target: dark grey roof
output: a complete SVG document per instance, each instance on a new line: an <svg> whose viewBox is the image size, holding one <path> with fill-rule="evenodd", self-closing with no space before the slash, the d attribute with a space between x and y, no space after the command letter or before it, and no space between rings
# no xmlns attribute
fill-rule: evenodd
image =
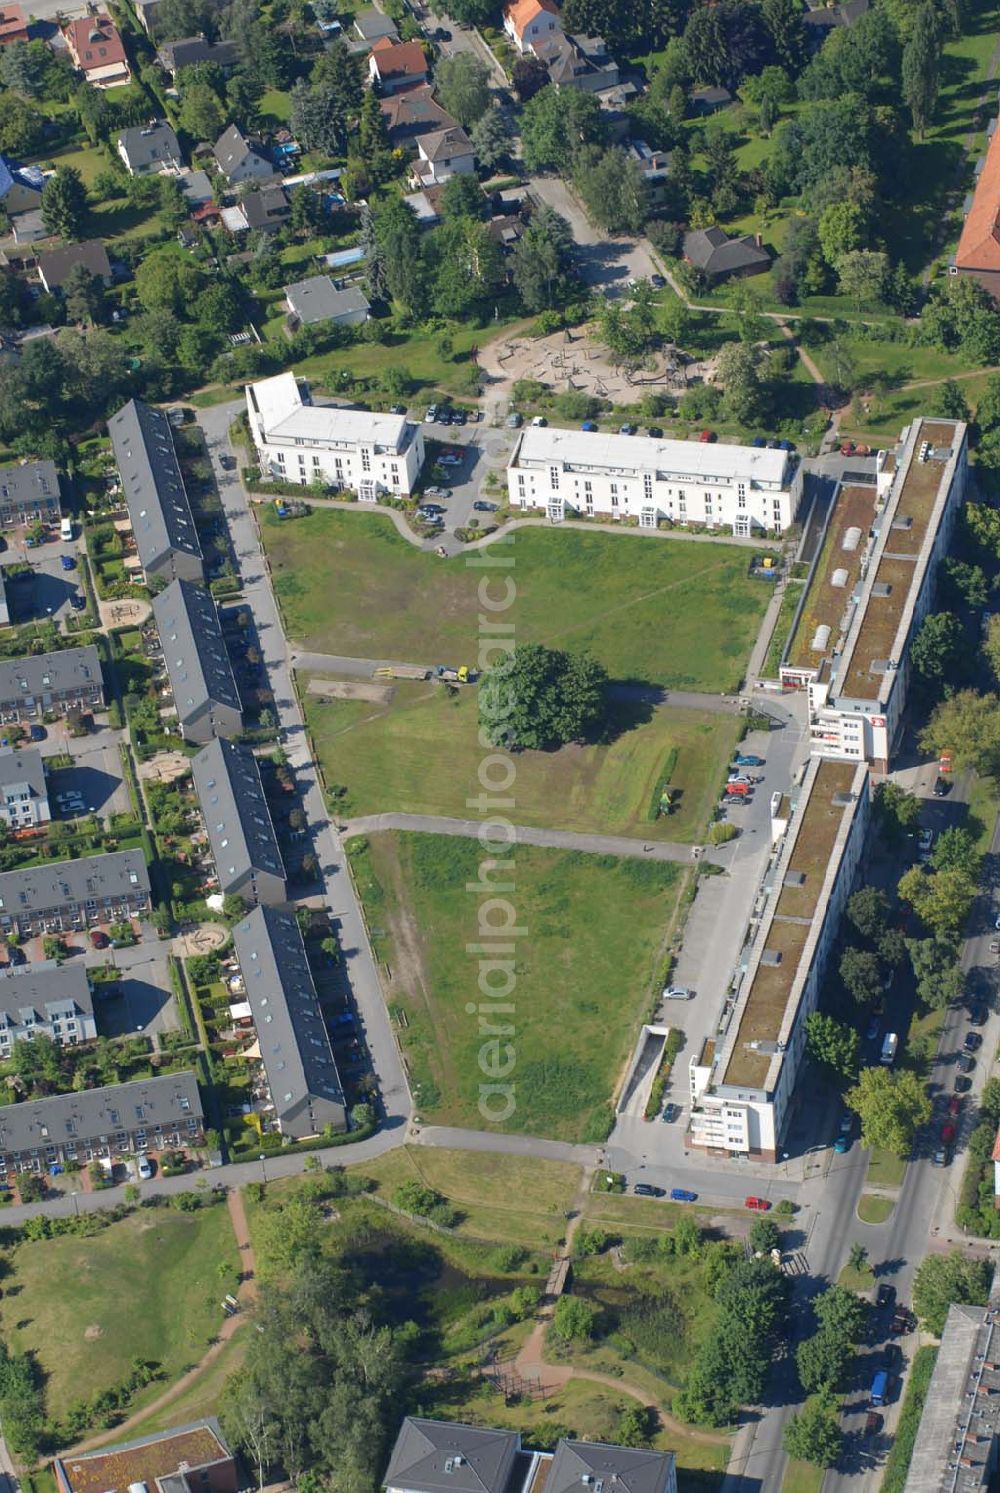
<svg viewBox="0 0 1000 1493"><path fill-rule="evenodd" d="M625 1448L620 1446L563 1439L558 1442L545 1485L545 1493L580 1493L585 1485L589 1493L663 1493L672 1484L674 1459L672 1453Z"/></svg>
<svg viewBox="0 0 1000 1493"><path fill-rule="evenodd" d="M161 120L148 125L128 128L120 132L117 138L118 147L125 150L130 167L134 168L171 160L178 162L182 159L179 143L172 126Z"/></svg>
<svg viewBox="0 0 1000 1493"><path fill-rule="evenodd" d="M89 240L63 247L38 255L37 262L39 273L49 292L61 288L73 269L81 265L96 276L106 281L111 278L111 267L104 245L100 240Z"/></svg>
<svg viewBox="0 0 1000 1493"><path fill-rule="evenodd" d="M163 1076L0 1107L0 1150L16 1152L50 1144L60 1145L144 1127L150 1132L158 1126L186 1125L188 1120L203 1117L196 1076L190 1071Z"/></svg>
<svg viewBox="0 0 1000 1493"><path fill-rule="evenodd" d="M52 909L68 904L95 899L132 897L150 890L148 870L142 851L127 850L19 869L0 874L0 914L14 917Z"/></svg>
<svg viewBox="0 0 1000 1493"><path fill-rule="evenodd" d="M685 235L683 247L684 256L695 266L711 273L732 271L754 265L765 267L770 264L771 257L768 251L757 244L752 236L730 238L723 229L714 226L706 229L694 230Z"/></svg>
<svg viewBox="0 0 1000 1493"><path fill-rule="evenodd" d="M285 873L256 758L251 750L217 737L192 758L192 773L221 887L224 893L254 870L283 878Z"/></svg>
<svg viewBox="0 0 1000 1493"><path fill-rule="evenodd" d="M285 293L290 309L304 325L321 323L358 310L369 311L369 302L359 287L353 286L338 291L330 275L316 275L285 287Z"/></svg>
<svg viewBox="0 0 1000 1493"><path fill-rule="evenodd" d="M266 162L267 158L263 151L241 133L237 125L233 124L224 131L213 148L213 153L220 168L227 175L251 155L255 155Z"/></svg>
<svg viewBox="0 0 1000 1493"><path fill-rule="evenodd" d="M0 467L0 498L22 505L29 505L41 499L60 498L60 489L58 473L54 462L50 460L40 460Z"/></svg>
<svg viewBox="0 0 1000 1493"><path fill-rule="evenodd" d="M182 68L204 62L210 62L222 67L234 66L238 60L238 50L235 42L225 40L213 43L206 40L203 35L166 42L159 48L158 59L169 72L173 73Z"/></svg>
<svg viewBox="0 0 1000 1493"><path fill-rule="evenodd" d="M47 793L41 752L34 748L0 749L0 789L22 784L36 797L45 797Z"/></svg>
<svg viewBox="0 0 1000 1493"><path fill-rule="evenodd" d="M139 559L148 571L174 550L181 551L202 561L202 551L176 453L169 422L163 412L133 398L108 420L108 429L128 508Z"/></svg>
<svg viewBox="0 0 1000 1493"><path fill-rule="evenodd" d="M103 691L103 682L99 658L95 645L90 645L44 654L28 655L13 659L0 659L0 700L4 701L23 697L78 690L87 691L96 683Z"/></svg>
<svg viewBox="0 0 1000 1493"><path fill-rule="evenodd" d="M221 631L216 604L208 591L188 581L176 579L152 600L153 611L179 718L184 721L212 701L239 711L241 707L238 691Z"/></svg>
<svg viewBox="0 0 1000 1493"><path fill-rule="evenodd" d="M249 192L240 201L247 224L250 229L271 225L284 219L290 212L290 204L287 192L280 184L264 186L262 189Z"/></svg>
<svg viewBox="0 0 1000 1493"><path fill-rule="evenodd" d="M276 1114L286 1134L318 1134L328 1123L343 1124L346 1111L341 1084L298 925L293 915L261 905L233 928L234 946L256 1030L260 1054Z"/></svg>
<svg viewBox="0 0 1000 1493"><path fill-rule="evenodd" d="M410 1417L402 1423L383 1481L388 1488L406 1489L410 1493L504 1493L520 1446L520 1433Z"/></svg>
<svg viewBox="0 0 1000 1493"><path fill-rule="evenodd" d="M31 1014L38 1020L50 1021L63 1015L93 1015L93 999L86 969L81 960L60 965L54 961L43 961L13 967L0 973L0 1027L19 1027L25 1025L25 1016Z"/></svg>
<svg viewBox="0 0 1000 1493"><path fill-rule="evenodd" d="M354 27L360 37L368 42L372 42L386 36L395 39L398 35L397 27L391 18L380 11L375 9L368 9L360 12L355 16Z"/></svg>

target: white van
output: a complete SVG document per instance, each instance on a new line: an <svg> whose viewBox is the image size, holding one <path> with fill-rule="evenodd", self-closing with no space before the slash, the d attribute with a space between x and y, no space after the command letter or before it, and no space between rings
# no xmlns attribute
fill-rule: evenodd
<svg viewBox="0 0 1000 1493"><path fill-rule="evenodd" d="M72 520L67 517L62 517L60 525L60 540L68 542L73 540L73 527Z"/></svg>

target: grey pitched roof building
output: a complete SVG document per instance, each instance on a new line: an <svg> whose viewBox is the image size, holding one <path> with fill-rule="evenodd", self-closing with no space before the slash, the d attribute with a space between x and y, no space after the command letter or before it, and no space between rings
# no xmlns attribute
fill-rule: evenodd
<svg viewBox="0 0 1000 1493"><path fill-rule="evenodd" d="M236 736L244 729L239 695L222 634L215 601L204 588L178 578L153 599L152 605L182 734L188 741L205 743L217 735Z"/></svg>
<svg viewBox="0 0 1000 1493"><path fill-rule="evenodd" d="M10 830L23 829L49 820L51 816L43 759L40 752L34 748L0 748L0 821Z"/></svg>
<svg viewBox="0 0 1000 1493"><path fill-rule="evenodd" d="M108 429L127 504L138 555L147 578L157 576L169 581L178 577L201 582L204 574L202 551L176 453L169 422L164 412L134 398L117 411L108 421Z"/></svg>
<svg viewBox="0 0 1000 1493"><path fill-rule="evenodd" d="M713 226L706 229L693 230L685 235L683 246L684 257L710 279L717 281L734 277L742 277L767 271L771 263L771 254L751 235L731 238L719 227Z"/></svg>
<svg viewBox="0 0 1000 1493"><path fill-rule="evenodd" d="M370 308L369 302L358 286L349 286L341 290L337 288L329 275L316 275L285 287L285 294L290 312L303 326L332 322L339 324L356 324L366 321Z"/></svg>
<svg viewBox="0 0 1000 1493"><path fill-rule="evenodd" d="M256 904L280 905L287 900L284 868L257 761L251 750L223 739L213 740L191 760L192 773L222 893L239 895Z"/></svg>
<svg viewBox="0 0 1000 1493"><path fill-rule="evenodd" d="M203 1115L197 1080L192 1072L179 1073L13 1104L0 1107L0 1174L5 1174L12 1163L34 1156L42 1162L89 1159L94 1155L122 1154L130 1151L195 1141L201 1136Z"/></svg>
<svg viewBox="0 0 1000 1493"><path fill-rule="evenodd" d="M59 1045L76 1045L80 1042L94 1040L97 1034L92 993L85 966L80 961L59 965L54 961L43 961L10 968L0 973L0 1058L9 1057L14 1041L32 1038L41 1031Z"/></svg>
<svg viewBox="0 0 1000 1493"><path fill-rule="evenodd" d="M59 931L117 918L149 908L150 882L144 855L138 850L127 850L19 869L0 874L0 931L5 933L13 928L22 935L43 928L47 931Z"/></svg>
<svg viewBox="0 0 1000 1493"><path fill-rule="evenodd" d="M201 63L212 63L223 69L234 67L239 59L238 49L235 42L226 40L211 43L202 35L165 42L158 50L157 59L162 67L173 76L182 68Z"/></svg>
<svg viewBox="0 0 1000 1493"><path fill-rule="evenodd" d="M328 1127L338 1131L346 1129L346 1109L343 1091L297 922L292 914L261 905L233 928L234 947L257 1034L259 1053L280 1133L300 1140L320 1133Z"/></svg>
<svg viewBox="0 0 1000 1493"><path fill-rule="evenodd" d="M383 1481L389 1490L404 1490L408 1493L508 1493L520 1449L520 1433L407 1416L401 1427Z"/></svg>
<svg viewBox="0 0 1000 1493"><path fill-rule="evenodd" d="M52 522L61 516L60 487L57 469L52 460L36 460L0 467L0 522L5 526L37 520Z"/></svg>
<svg viewBox="0 0 1000 1493"><path fill-rule="evenodd" d="M213 148L213 154L219 168L232 184L245 180L269 178L275 174L273 166L264 153L263 148L243 135L234 123L224 131Z"/></svg>
<svg viewBox="0 0 1000 1493"><path fill-rule="evenodd" d="M37 267L39 277L45 290L50 293L61 289L73 270L82 267L107 284L111 278L111 266L103 243L99 240L88 240L58 248L37 256Z"/></svg>
<svg viewBox="0 0 1000 1493"><path fill-rule="evenodd" d="M82 647L0 661L0 719L5 721L34 718L50 710L63 714L67 708L100 709L104 702L103 680L99 658L95 645Z"/></svg>
<svg viewBox="0 0 1000 1493"><path fill-rule="evenodd" d="M163 120L157 120L148 125L128 128L120 132L117 138L117 151L131 175L153 174L178 169L182 163L182 155L177 137L171 126Z"/></svg>
<svg viewBox="0 0 1000 1493"><path fill-rule="evenodd" d="M354 29L360 39L370 44L383 37L388 37L394 41L399 37L395 22L387 15L377 9L368 9L358 13L354 20Z"/></svg>
<svg viewBox="0 0 1000 1493"><path fill-rule="evenodd" d="M614 1445L562 1439L557 1444L545 1486L546 1493L578 1493L582 1487L588 1487L593 1493L647 1493L676 1493L676 1473L672 1454L650 1450L632 1449Z"/></svg>
<svg viewBox="0 0 1000 1493"><path fill-rule="evenodd" d="M916 1437L904 1493L971 1493L989 1487L1000 1458L1000 1312L994 1295L990 1305L983 1307L955 1304L950 1307Z"/></svg>

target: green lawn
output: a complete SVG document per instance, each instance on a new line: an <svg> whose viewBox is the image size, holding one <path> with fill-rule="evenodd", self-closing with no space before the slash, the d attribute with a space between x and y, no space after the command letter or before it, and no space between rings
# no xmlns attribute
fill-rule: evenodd
<svg viewBox="0 0 1000 1493"><path fill-rule="evenodd" d="M739 735L740 723L735 717L663 706L650 714L645 707L619 707L620 734L607 745L569 746L555 752L524 752L517 757L512 818L520 824L685 841L701 838ZM339 813L349 817L388 811L467 817L467 799L479 792L477 770L483 754L478 741L478 699L474 688L451 695L439 683L396 682L388 706L361 700L334 700L310 694L307 677L302 680L306 719L327 783L347 788ZM676 757L669 785L678 793L678 805L668 816L650 817L657 786L672 752Z"/></svg>
<svg viewBox="0 0 1000 1493"><path fill-rule="evenodd" d="M776 623L768 648L763 671L763 677L774 680L779 677L780 663L790 636L796 611L803 593L804 582L789 581L786 585Z"/></svg>
<svg viewBox="0 0 1000 1493"><path fill-rule="evenodd" d="M46 1413L50 1419L60 1418L70 1406L126 1379L136 1356L162 1365L163 1381L148 1387L135 1403L152 1399L200 1358L221 1324L220 1299L236 1285L238 1258L228 1209L221 1204L184 1214L167 1208L137 1212L90 1238L68 1237L24 1243L13 1252L0 1308L0 1329L11 1350L31 1352L43 1376ZM230 1268L227 1277L219 1273L222 1263Z"/></svg>
<svg viewBox="0 0 1000 1493"><path fill-rule="evenodd" d="M873 1185L887 1187L901 1186L905 1173L906 1161L886 1150L876 1147L871 1150L867 1178Z"/></svg>
<svg viewBox="0 0 1000 1493"><path fill-rule="evenodd" d="M781 1493L820 1493L825 1475L825 1470L812 1464L789 1458L781 1484Z"/></svg>
<svg viewBox="0 0 1000 1493"><path fill-rule="evenodd" d="M391 971L389 995L421 1118L436 1123L520 1132L572 1140L599 1139L606 1135L612 1096L649 1003L662 948L689 874L675 865L518 847L513 869L517 888L507 895L526 934L516 942L515 989L503 999L515 1009L491 1020L514 1028L496 1040L513 1048L514 1111L495 1127L480 1110L481 1085L493 1082L478 1066L497 1062L475 1006L480 957L466 949L478 939L478 919L486 902L466 889L477 882L483 851L476 841L414 834L382 834L351 843L353 869L378 952Z"/></svg>
<svg viewBox="0 0 1000 1493"><path fill-rule="evenodd" d="M496 554L513 559L511 569L475 569L462 555L448 561L417 549L397 533L388 515L321 510L294 522L280 522L267 505L261 526L288 635L301 647L333 654L427 663L476 664L479 635L478 583L492 572L494 597L498 594L497 577L512 576L517 597L501 619L513 625L516 640L594 653L616 680L638 679L675 688L716 692L736 689L770 594L765 584L748 579L749 550L732 545L675 541L625 533L614 536L573 531L520 530Z"/></svg>
<svg viewBox="0 0 1000 1493"><path fill-rule="evenodd" d="M870 1225L879 1225L886 1222L890 1218L895 1206L894 1199L880 1195L864 1193L859 1200L857 1208L857 1214L860 1221Z"/></svg>

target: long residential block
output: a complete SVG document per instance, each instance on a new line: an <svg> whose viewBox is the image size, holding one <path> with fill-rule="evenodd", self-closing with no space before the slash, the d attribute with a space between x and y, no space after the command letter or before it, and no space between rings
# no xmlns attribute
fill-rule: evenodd
<svg viewBox="0 0 1000 1493"><path fill-rule="evenodd" d="M251 750L223 739L213 740L191 760L192 773L222 893L240 895L253 904L280 905L287 900L284 866L263 787L258 761Z"/></svg>
<svg viewBox="0 0 1000 1493"><path fill-rule="evenodd" d="M59 965L53 960L12 967L0 973L0 1061L10 1057L14 1042L33 1039L41 1033L58 1045L71 1046L95 1040L97 1035L92 992L86 969L81 961Z"/></svg>
<svg viewBox="0 0 1000 1493"><path fill-rule="evenodd" d="M178 578L199 582L204 578L203 555L168 420L164 412L134 398L109 418L108 427L139 558L146 578L161 578L168 582Z"/></svg>
<svg viewBox="0 0 1000 1493"><path fill-rule="evenodd" d="M0 660L0 720L4 723L36 720L46 714L64 715L73 708L85 712L103 709L105 700L102 672L96 647L89 645L54 652Z"/></svg>
<svg viewBox="0 0 1000 1493"><path fill-rule="evenodd" d="M311 405L292 371L246 386L248 420L263 478L307 485L314 481L355 492L362 501L376 501L381 493L404 495L412 491L425 457L422 430L404 417L361 410Z"/></svg>
<svg viewBox="0 0 1000 1493"><path fill-rule="evenodd" d="M13 1104L0 1107L0 1182L14 1173L46 1173L51 1165L84 1164L103 1159L116 1160L138 1152L199 1145L203 1139L203 1111L196 1076L190 1071Z"/></svg>
<svg viewBox="0 0 1000 1493"><path fill-rule="evenodd" d="M990 1302L986 1307L952 1304L948 1313L911 1456L904 1493L983 1493L994 1485L1000 1458L1000 1318L995 1277Z"/></svg>
<svg viewBox="0 0 1000 1493"><path fill-rule="evenodd" d="M77 930L138 915L151 909L150 882L144 855L138 850L126 850L15 870L0 874L0 936L12 931L20 937Z"/></svg>
<svg viewBox="0 0 1000 1493"><path fill-rule="evenodd" d="M257 1094L261 1112L284 1135L299 1140L321 1134L325 1130L344 1131L347 1123L344 1094L298 924L293 915L261 905L233 928L234 946L257 1039L255 1046L261 1064L263 1081Z"/></svg>
<svg viewBox="0 0 1000 1493"><path fill-rule="evenodd" d="M235 737L243 730L243 717L238 690L222 633L215 601L206 589L179 578L153 599L152 605L181 733L188 742L205 743L217 736Z"/></svg>
<svg viewBox="0 0 1000 1493"><path fill-rule="evenodd" d="M508 495L512 508L543 510L552 522L576 515L614 520L636 519L640 527L655 528L662 522L728 530L739 537L783 532L795 519L800 490L794 455L781 450L714 443L693 442L531 426L521 432L507 466Z"/></svg>
<svg viewBox="0 0 1000 1493"><path fill-rule="evenodd" d="M731 988L725 992L718 1030L689 1061L691 1106L690 1144L716 1154L777 1159L791 1113L794 1088L805 1050L807 1016L816 1009L827 960L836 943L842 908L858 880L870 810L869 777L866 765L812 758L801 783L781 810L784 838L753 909L756 933L745 947Z"/></svg>
<svg viewBox="0 0 1000 1493"><path fill-rule="evenodd" d="M879 453L874 484L854 476L839 488L779 672L784 686L807 689L812 750L818 755L868 763L879 773L887 772L899 736L910 676L910 643L933 600L937 565L947 550L968 482L967 426L962 421L918 419L904 430L897 449Z"/></svg>

